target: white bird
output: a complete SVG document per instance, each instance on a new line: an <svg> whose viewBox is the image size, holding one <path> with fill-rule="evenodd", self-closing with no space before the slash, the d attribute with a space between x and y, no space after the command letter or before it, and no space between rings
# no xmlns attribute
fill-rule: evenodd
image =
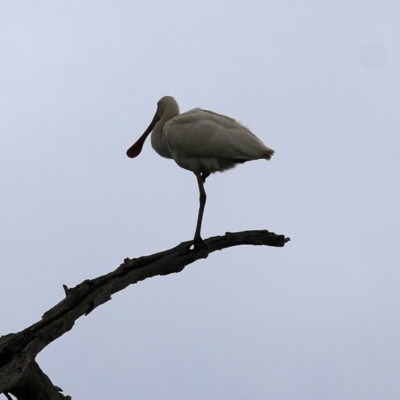
<svg viewBox="0 0 400 400"><path fill-rule="evenodd" d="M131 158L138 156L148 135L152 132L151 139L152 147L160 156L174 160L179 166L193 172L196 176L200 194L200 203L196 228L193 243L195 248L205 247L200 234L203 215L206 199L206 195L203 183L210 174L218 171L222 172L233 168L239 163L261 159L270 160L275 151L264 145L262 141L245 127L230 117L198 108L180 114L178 103L172 96L164 96L157 102L157 110L149 126L139 139L127 151L127 156Z"/></svg>

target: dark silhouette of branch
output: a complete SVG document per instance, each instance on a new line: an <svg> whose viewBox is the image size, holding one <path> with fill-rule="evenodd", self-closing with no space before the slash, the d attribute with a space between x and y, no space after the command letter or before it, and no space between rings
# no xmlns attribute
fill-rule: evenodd
<svg viewBox="0 0 400 400"><path fill-rule="evenodd" d="M240 245L264 245L278 247L282 247L291 239L263 230L227 233L223 236L210 237L204 241L208 248L197 250L191 250L191 242L184 242L172 249L151 255L132 259L126 258L122 264L114 271L91 280L86 280L71 289L63 285L66 296L63 300L44 314L41 320L20 332L8 334L0 338L0 393L13 394L18 400L49 399L61 400L71 398L61 393L61 389L53 385L48 377L41 370L34 359L38 353L49 344L71 329L78 318L91 312L100 305L110 300L113 294L124 289L130 285L154 276L180 272L188 265L200 259L207 258L210 253L227 248Z"/></svg>

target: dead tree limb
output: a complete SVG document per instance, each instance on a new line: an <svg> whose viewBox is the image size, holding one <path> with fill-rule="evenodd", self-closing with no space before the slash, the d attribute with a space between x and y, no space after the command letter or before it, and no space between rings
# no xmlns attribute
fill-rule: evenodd
<svg viewBox="0 0 400 400"><path fill-rule="evenodd" d="M212 237L204 240L208 248L197 251L190 250L191 242L184 242L174 248L155 254L133 259L126 258L122 264L114 271L110 273L91 280L86 280L71 289L63 285L66 296L63 300L44 314L41 320L20 332L6 335L0 338L0 393L11 393L20 400L43 399L67 399L71 397L60 394L61 389L53 385L50 380L41 370L35 361L37 354L53 341L72 329L76 320L83 315L87 315L100 305L110 300L113 294L124 289L130 285L154 276L180 272L188 265L200 259L207 258L210 253L230 247L241 245L264 245L278 247L282 247L291 239L264 230L262 231L248 231L232 233L227 233L223 236Z"/></svg>

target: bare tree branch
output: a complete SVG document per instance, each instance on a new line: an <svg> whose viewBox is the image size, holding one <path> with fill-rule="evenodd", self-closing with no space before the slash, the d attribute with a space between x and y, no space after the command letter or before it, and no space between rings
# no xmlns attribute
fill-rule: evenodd
<svg viewBox="0 0 400 400"><path fill-rule="evenodd" d="M155 254L134 259L127 258L115 271L91 280L85 280L72 289L63 284L66 298L51 309L44 313L41 320L20 332L6 335L0 338L0 393L13 393L19 400L42 399L65 399L70 398L62 395L59 388L53 386L49 379L40 369L34 360L38 353L50 343L58 338L71 329L78 318L91 312L100 305L110 300L113 294L124 289L130 285L154 276L180 272L188 265L199 259L207 258L210 253L230 247L241 245L264 245L278 247L282 247L291 239L264 230L262 231L249 231L229 233L204 240L208 248L197 251L190 250L191 242L184 242L174 248Z"/></svg>
<svg viewBox="0 0 400 400"><path fill-rule="evenodd" d="M17 385L10 389L10 393L15 396L19 400L36 400L40 399L57 400L70 400L71 396L64 396L61 392L63 390L56 386L54 386L46 374L42 371L34 359L26 368Z"/></svg>

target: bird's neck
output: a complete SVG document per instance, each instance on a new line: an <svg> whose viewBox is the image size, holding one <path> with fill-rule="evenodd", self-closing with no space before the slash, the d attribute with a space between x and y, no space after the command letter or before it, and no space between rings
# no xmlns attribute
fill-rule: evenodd
<svg viewBox="0 0 400 400"><path fill-rule="evenodd" d="M172 158L163 130L164 125L165 121L164 122L162 118L156 125L151 135L151 143L154 150L161 156L167 158Z"/></svg>
<svg viewBox="0 0 400 400"><path fill-rule="evenodd" d="M157 123L154 128L151 136L151 140L152 146L157 153L161 156L167 158L172 158L172 156L169 148L163 131L165 123L166 123L171 119L179 115L180 112L178 104L175 101L172 103L162 111L162 115L160 119Z"/></svg>

